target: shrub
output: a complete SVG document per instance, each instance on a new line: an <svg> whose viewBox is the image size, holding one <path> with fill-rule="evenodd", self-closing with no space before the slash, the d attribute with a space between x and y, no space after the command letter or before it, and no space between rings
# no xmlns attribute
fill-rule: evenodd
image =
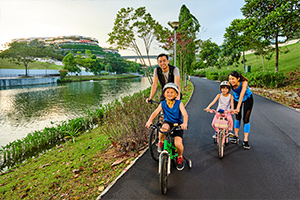
<svg viewBox="0 0 300 200"><path fill-rule="evenodd" d="M59 69L60 77L61 79L65 78L68 73L68 70L61 69L60 71Z"/></svg>
<svg viewBox="0 0 300 200"><path fill-rule="evenodd" d="M209 71L211 72L207 72L206 75L207 79L214 80L218 80L219 74L218 76L218 72L214 71Z"/></svg>
<svg viewBox="0 0 300 200"><path fill-rule="evenodd" d="M262 87L276 88L277 87L284 84L286 78L283 73L277 72L258 72L254 73L246 73L246 78L248 78L249 82L248 81L249 86Z"/></svg>

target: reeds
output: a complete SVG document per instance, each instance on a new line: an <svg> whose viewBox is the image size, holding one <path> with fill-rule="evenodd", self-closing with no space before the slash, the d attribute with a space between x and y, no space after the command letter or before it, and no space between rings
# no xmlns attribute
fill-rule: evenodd
<svg viewBox="0 0 300 200"><path fill-rule="evenodd" d="M147 142L148 137L147 130L145 127L145 123L153 110L155 109L155 105L146 104L145 100L151 91L148 89L144 91L122 98L122 100L113 102L106 105L100 105L99 108L94 111L87 110L86 116L61 122L62 123L52 127L47 127L40 131L34 131L33 133L29 133L25 138L14 141L0 148L0 171L7 167L9 168L29 158L37 155L65 141L70 139L75 143L75 138L101 124L104 133L110 136L111 141L117 143L123 150L134 150L139 148L143 143Z"/></svg>

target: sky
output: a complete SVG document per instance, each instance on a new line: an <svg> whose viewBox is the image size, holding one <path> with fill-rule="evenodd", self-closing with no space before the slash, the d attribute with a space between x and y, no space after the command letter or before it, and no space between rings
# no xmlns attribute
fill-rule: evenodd
<svg viewBox="0 0 300 200"><path fill-rule="evenodd" d="M7 43L16 38L39 37L51 37L73 35L78 35L96 38L99 42L99 46L104 47L111 47L106 41L109 39L108 33L112 32L113 27L117 12L122 8L130 7L137 8L144 6L149 14L163 26L171 28L166 24L170 21L178 21L181 6L185 5L198 20L201 26L201 30L198 35L198 38L204 40L210 39L219 45L223 44L223 36L227 27L229 27L232 20L244 18L240 10L244 4L244 0L0 0L0 50L4 48L3 44ZM156 55L164 51L154 42L150 51L150 55ZM118 52L122 55L136 55L132 50L128 50ZM142 44L139 48L143 49Z"/></svg>

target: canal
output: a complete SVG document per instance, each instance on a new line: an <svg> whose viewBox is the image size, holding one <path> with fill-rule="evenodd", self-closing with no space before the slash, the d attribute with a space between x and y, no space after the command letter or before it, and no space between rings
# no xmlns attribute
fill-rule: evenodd
<svg viewBox="0 0 300 200"><path fill-rule="evenodd" d="M49 127L67 120L82 116L84 116L87 110L94 110L99 107L100 104L106 104L119 98L141 91L151 86L146 78L132 78L130 79L123 79L79 82L67 83L59 83L43 85L27 86L8 88L0 88L0 146L3 146L15 140L25 137L28 133L44 129L45 127Z"/></svg>

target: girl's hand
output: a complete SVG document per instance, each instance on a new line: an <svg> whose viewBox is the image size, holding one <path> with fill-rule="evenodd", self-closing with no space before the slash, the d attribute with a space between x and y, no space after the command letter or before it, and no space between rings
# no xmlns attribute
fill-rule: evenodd
<svg viewBox="0 0 300 200"><path fill-rule="evenodd" d="M185 123L181 124L180 126L182 130L186 130L187 128L187 124Z"/></svg>
<svg viewBox="0 0 300 200"><path fill-rule="evenodd" d="M145 127L150 128L151 124L152 126L152 121L147 121L146 125L145 126Z"/></svg>
<svg viewBox="0 0 300 200"><path fill-rule="evenodd" d="M204 111L209 112L210 110L210 108L208 107L204 109Z"/></svg>

